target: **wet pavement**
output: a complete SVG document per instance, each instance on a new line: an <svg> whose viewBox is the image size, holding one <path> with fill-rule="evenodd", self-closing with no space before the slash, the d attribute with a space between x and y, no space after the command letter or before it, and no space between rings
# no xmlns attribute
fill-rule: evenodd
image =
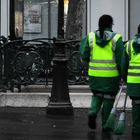
<svg viewBox="0 0 140 140"><path fill-rule="evenodd" d="M102 132L101 123L101 118L100 113L97 119L97 129L98 130L94 131L88 128L87 123L87 119L88 109L86 109L74 108L74 115L72 116L49 116L46 112L46 108L37 108L5 107L1 107L0 110L0 140L140 140L140 137L135 137L131 135L131 122L132 124L131 115L131 111L127 111L126 114L126 129L124 135L115 135L111 133L108 133Z"/></svg>

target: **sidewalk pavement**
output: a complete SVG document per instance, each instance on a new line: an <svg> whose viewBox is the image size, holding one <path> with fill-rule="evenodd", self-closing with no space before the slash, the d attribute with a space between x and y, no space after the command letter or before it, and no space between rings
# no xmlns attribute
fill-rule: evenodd
<svg viewBox="0 0 140 140"><path fill-rule="evenodd" d="M16 92L11 92L9 91L5 93L3 92L0 93L0 106L6 107L4 106L21 107L45 107L48 105L49 99L51 95L51 86L28 86L22 88L22 92L18 93L20 92L14 91ZM90 107L92 93L91 92L88 85L84 85L80 86L78 85L74 85L76 86L69 86L69 90L70 100L74 108L86 108ZM118 104L118 108L120 108L123 106L125 95L125 93L122 93L120 100ZM132 106L131 103L131 101L128 96L127 105L126 103L127 110L130 110Z"/></svg>
<svg viewBox="0 0 140 140"><path fill-rule="evenodd" d="M140 138L140 137L132 137L131 132L131 127L132 123L131 118L131 112L130 110L126 111L126 129L124 135L115 135L112 133L108 133L102 132L101 123L101 117L100 113L97 119L97 129L94 131L88 128L87 124L87 120L88 108L74 108L74 115L72 116L51 116L48 114L46 114L46 108L42 107L40 108L34 107L36 108L27 107L25 108L21 107L0 107L0 140L139 140Z"/></svg>

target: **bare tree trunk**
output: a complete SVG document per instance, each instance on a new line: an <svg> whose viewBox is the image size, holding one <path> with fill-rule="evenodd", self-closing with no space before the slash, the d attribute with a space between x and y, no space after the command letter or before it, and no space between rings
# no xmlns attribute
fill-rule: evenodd
<svg viewBox="0 0 140 140"><path fill-rule="evenodd" d="M67 17L66 32L65 38L68 39L70 38L75 39L81 39L82 35L83 21L84 5L84 0L69 0L68 16Z"/></svg>

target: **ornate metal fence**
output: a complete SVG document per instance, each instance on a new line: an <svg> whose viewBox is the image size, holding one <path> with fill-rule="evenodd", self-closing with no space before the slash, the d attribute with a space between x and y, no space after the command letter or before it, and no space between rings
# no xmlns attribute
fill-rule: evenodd
<svg viewBox="0 0 140 140"><path fill-rule="evenodd" d="M47 84L47 80L48 70L50 66L49 56L51 45L52 44L45 41L39 40L17 40L15 41L11 41L5 44L4 47L4 75L7 86L10 90L14 91L14 87L17 87L20 92L21 90L21 85L38 84Z"/></svg>

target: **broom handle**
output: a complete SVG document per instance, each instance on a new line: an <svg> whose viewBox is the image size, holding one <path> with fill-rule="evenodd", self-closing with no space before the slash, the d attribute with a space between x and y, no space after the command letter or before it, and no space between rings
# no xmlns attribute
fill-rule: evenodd
<svg viewBox="0 0 140 140"><path fill-rule="evenodd" d="M114 107L115 109L117 107L121 94L123 87L124 84L122 84L118 94L115 100Z"/></svg>
<svg viewBox="0 0 140 140"><path fill-rule="evenodd" d="M124 103L123 107L122 112L126 112L125 111L127 100L127 93L125 96Z"/></svg>
<svg viewBox="0 0 140 140"><path fill-rule="evenodd" d="M125 111L127 100L127 93L125 96L123 108L119 118L119 120L125 120Z"/></svg>

